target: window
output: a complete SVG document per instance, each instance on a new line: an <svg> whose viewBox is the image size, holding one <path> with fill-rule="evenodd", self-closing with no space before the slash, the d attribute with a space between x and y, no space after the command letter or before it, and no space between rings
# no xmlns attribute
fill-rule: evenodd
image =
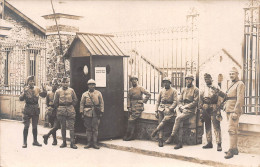
<svg viewBox="0 0 260 167"><path fill-rule="evenodd" d="M172 87L177 88L182 88L184 84L183 80L184 76L183 72L173 72L172 75L172 79L171 77L172 83Z"/></svg>
<svg viewBox="0 0 260 167"><path fill-rule="evenodd" d="M29 75L35 76L36 72L36 56L38 53L38 51L34 50L30 50L29 55Z"/></svg>

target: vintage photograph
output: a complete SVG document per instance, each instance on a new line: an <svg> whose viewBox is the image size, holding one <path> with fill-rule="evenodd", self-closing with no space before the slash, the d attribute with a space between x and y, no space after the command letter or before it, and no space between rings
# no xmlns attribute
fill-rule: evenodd
<svg viewBox="0 0 260 167"><path fill-rule="evenodd" d="M252 166L260 167L260 0L153 0L24 0L0 0L0 167L7 167L139 167L165 167Z"/></svg>

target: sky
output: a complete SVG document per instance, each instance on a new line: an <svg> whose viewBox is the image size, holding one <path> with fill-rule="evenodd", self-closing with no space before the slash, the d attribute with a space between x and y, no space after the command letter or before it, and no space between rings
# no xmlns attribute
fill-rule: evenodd
<svg viewBox="0 0 260 167"><path fill-rule="evenodd" d="M186 16L190 8L195 8L199 14L199 32L201 56L205 59L220 51L224 47L237 61L241 62L242 41L243 41L244 8L249 1L245 0L221 1L212 0L208 1L184 1L136 1L87 1L53 0L53 2L56 13L63 13L83 16L79 24L80 30L82 32L95 33L105 33L129 31L172 27L184 25L186 24ZM10 3L33 20L43 27L45 27L44 19L41 16L52 13L51 2L46 0L31 1L29 0L9 0Z"/></svg>

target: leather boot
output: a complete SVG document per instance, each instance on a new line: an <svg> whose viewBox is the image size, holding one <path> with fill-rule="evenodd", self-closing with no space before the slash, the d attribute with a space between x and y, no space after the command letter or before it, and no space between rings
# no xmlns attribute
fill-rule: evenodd
<svg viewBox="0 0 260 167"><path fill-rule="evenodd" d="M209 149L214 147L213 146L212 142L210 142L208 143L201 148L205 149Z"/></svg>
<svg viewBox="0 0 260 167"><path fill-rule="evenodd" d="M83 148L86 149L87 149L91 147L91 144L92 132L87 132L89 131L86 132L87 136L87 145Z"/></svg>
<svg viewBox="0 0 260 167"><path fill-rule="evenodd" d="M42 144L40 144L37 140L37 128L36 128L34 129L33 130L33 140L34 138L33 146L40 146L41 148Z"/></svg>
<svg viewBox="0 0 260 167"><path fill-rule="evenodd" d="M179 142L174 148L174 149L178 149L182 148L182 142Z"/></svg>
<svg viewBox="0 0 260 167"><path fill-rule="evenodd" d="M157 129L156 129L152 132L151 137L155 137L158 131Z"/></svg>
<svg viewBox="0 0 260 167"><path fill-rule="evenodd" d="M158 140L158 145L159 147L163 147L163 140L164 139L160 138Z"/></svg>
<svg viewBox="0 0 260 167"><path fill-rule="evenodd" d="M98 136L98 132L93 132L93 148L98 149L100 149L100 146L98 146L97 138Z"/></svg>
<svg viewBox="0 0 260 167"><path fill-rule="evenodd" d="M174 136L175 135L170 135L170 137L164 142L167 144L169 144L173 142Z"/></svg>
<svg viewBox="0 0 260 167"><path fill-rule="evenodd" d="M224 157L225 159L229 159L233 157L234 155L231 149L230 149Z"/></svg>
<svg viewBox="0 0 260 167"><path fill-rule="evenodd" d="M234 155L238 155L239 152L237 148L233 149L230 149L224 153L227 154L229 150L230 151L231 150L233 154Z"/></svg>
<svg viewBox="0 0 260 167"><path fill-rule="evenodd" d="M48 144L48 140L49 136L46 134L47 135L43 135L43 137L44 141L43 141L46 146Z"/></svg>
<svg viewBox="0 0 260 167"><path fill-rule="evenodd" d="M220 142L219 144L218 142L217 151L222 151L222 147Z"/></svg>
<svg viewBox="0 0 260 167"><path fill-rule="evenodd" d="M23 132L23 144L22 148L27 148L27 139L28 133L28 129L24 129Z"/></svg>
<svg viewBox="0 0 260 167"><path fill-rule="evenodd" d="M132 120L129 124L129 129L130 133L128 137L127 137L125 141L129 141L134 140L134 136L135 126L135 122L133 121Z"/></svg>
<svg viewBox="0 0 260 167"><path fill-rule="evenodd" d="M75 135L74 134L74 130L70 130L70 142L71 140L70 146L71 148L75 149L79 148L75 145L75 141L74 137Z"/></svg>
<svg viewBox="0 0 260 167"><path fill-rule="evenodd" d="M52 135L53 137L53 141L52 145L57 145L56 132L57 131L53 131Z"/></svg>
<svg viewBox="0 0 260 167"><path fill-rule="evenodd" d="M62 129L61 130L63 142L61 146L60 144L60 148L64 148L67 147L66 138L66 130Z"/></svg>

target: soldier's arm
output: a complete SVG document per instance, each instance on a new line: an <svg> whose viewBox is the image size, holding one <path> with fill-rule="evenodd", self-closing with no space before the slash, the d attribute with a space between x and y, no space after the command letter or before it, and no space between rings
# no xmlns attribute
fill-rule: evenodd
<svg viewBox="0 0 260 167"><path fill-rule="evenodd" d="M244 104L244 95L245 87L243 83L242 82L238 84L237 89L237 100L234 108L234 112L239 115L243 114L240 112L242 112L242 108Z"/></svg>
<svg viewBox="0 0 260 167"><path fill-rule="evenodd" d="M177 90L174 90L173 93L173 102L171 106L170 107L171 110L174 110L176 108L177 104Z"/></svg>
<svg viewBox="0 0 260 167"><path fill-rule="evenodd" d="M59 100L60 94L58 90L55 92L54 99L54 108L58 108L59 104Z"/></svg>
<svg viewBox="0 0 260 167"><path fill-rule="evenodd" d="M182 105L183 103L183 95L184 89L183 89L178 98L177 103L178 107L184 106Z"/></svg>
<svg viewBox="0 0 260 167"><path fill-rule="evenodd" d="M101 112L104 112L104 103L103 98L101 93L100 92L98 97L100 106Z"/></svg>
<svg viewBox="0 0 260 167"><path fill-rule="evenodd" d="M72 89L72 105L75 107L76 106L78 101L75 91Z"/></svg>
<svg viewBox="0 0 260 167"><path fill-rule="evenodd" d="M83 92L80 103L80 113L84 113L83 112L85 105L86 97L85 97Z"/></svg>
<svg viewBox="0 0 260 167"><path fill-rule="evenodd" d="M151 96L151 95L146 89L142 88L142 93L146 95L143 101L144 103L148 103L147 102Z"/></svg>
<svg viewBox="0 0 260 167"><path fill-rule="evenodd" d="M48 108L49 106L49 101L50 103L49 96L47 93L46 100L46 104Z"/></svg>
<svg viewBox="0 0 260 167"><path fill-rule="evenodd" d="M162 91L160 91L159 95L156 102L155 111L158 111L158 108L160 104L161 100Z"/></svg>
<svg viewBox="0 0 260 167"><path fill-rule="evenodd" d="M194 92L194 93L193 97L194 95L193 99L195 99L190 103L185 105L185 108L190 109L197 107L199 100L199 89L195 89Z"/></svg>
<svg viewBox="0 0 260 167"><path fill-rule="evenodd" d="M19 99L20 101L24 101L25 100L25 96L26 88L24 88L20 96L19 95Z"/></svg>
<svg viewBox="0 0 260 167"><path fill-rule="evenodd" d="M127 109L131 108L131 104L130 101L131 95L130 91L128 91L127 98Z"/></svg>
<svg viewBox="0 0 260 167"><path fill-rule="evenodd" d="M202 109L203 103L203 101L204 91L201 91L199 96L199 100L198 107L200 109Z"/></svg>

